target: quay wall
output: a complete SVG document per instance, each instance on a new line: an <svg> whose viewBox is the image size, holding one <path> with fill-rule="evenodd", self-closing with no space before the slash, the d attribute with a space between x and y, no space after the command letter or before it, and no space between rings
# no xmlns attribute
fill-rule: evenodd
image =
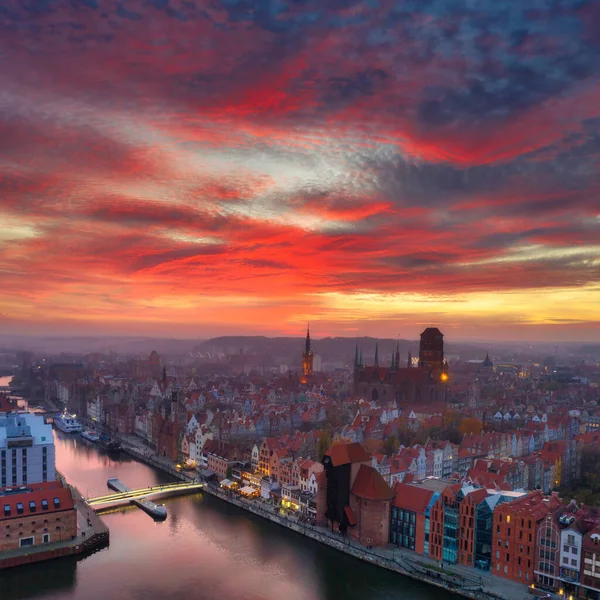
<svg viewBox="0 0 600 600"><path fill-rule="evenodd" d="M503 597L483 591L480 586L473 582L473 590L464 589L459 577L441 573L411 564L408 560L398 558L395 560L387 559L374 552L353 546L337 537L327 535L311 528L289 520L278 514L269 512L250 502L244 502L235 497L222 492L219 488L214 488L208 485L202 490L222 500L309 538L352 556L358 559L395 572L402 575L451 591L466 598L482 600L498 600Z"/></svg>
<svg viewBox="0 0 600 600"><path fill-rule="evenodd" d="M81 518L89 519L91 523L91 536L79 536L72 540L50 544L42 545L5 552L0 559L0 570L13 567L74 555L88 555L109 546L109 529L87 504L78 489L70 485L73 495L77 511Z"/></svg>
<svg viewBox="0 0 600 600"><path fill-rule="evenodd" d="M488 589L483 579L478 577L476 572L471 576L467 577L447 572L403 556L388 558L377 552L352 543L349 539L302 524L287 518L274 511L269 511L252 502L242 500L218 488L207 484L202 491L297 533L358 559L425 583L448 590L457 595L474 600L506 600L526 597L526 591L515 593L500 594ZM133 457L182 481L191 481L195 478L174 469L167 459L158 458L149 451L145 451L131 444L123 443L123 450Z"/></svg>

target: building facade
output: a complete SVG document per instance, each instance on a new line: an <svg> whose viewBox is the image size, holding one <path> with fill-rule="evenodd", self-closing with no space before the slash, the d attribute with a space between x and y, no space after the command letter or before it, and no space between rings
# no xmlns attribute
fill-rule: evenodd
<svg viewBox="0 0 600 600"><path fill-rule="evenodd" d="M434 404L445 402L448 376L448 367L443 355L443 334L436 328L427 328L421 335L419 359L418 367L413 366L409 355L406 367L400 367L400 359L398 346L389 367L379 366L378 346L376 346L374 363L371 367L363 365L357 351L355 358L353 395L384 404L395 402L399 405L404 405L417 403Z"/></svg>
<svg viewBox="0 0 600 600"><path fill-rule="evenodd" d="M54 439L51 426L44 423L43 417L28 413L9 413L4 416L0 415L0 488L24 485L41 482L56 480Z"/></svg>
<svg viewBox="0 0 600 600"><path fill-rule="evenodd" d="M30 547L73 539L77 534L77 515L71 490L60 481L51 481L43 483L37 483L35 487L25 486L9 488L0 491L0 552L26 547Z"/></svg>

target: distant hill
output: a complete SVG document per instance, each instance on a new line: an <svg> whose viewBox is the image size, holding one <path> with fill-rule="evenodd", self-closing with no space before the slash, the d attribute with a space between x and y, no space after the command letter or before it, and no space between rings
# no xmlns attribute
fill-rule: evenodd
<svg viewBox="0 0 600 600"><path fill-rule="evenodd" d="M149 337L103 336L36 336L0 335L0 349L7 351L29 351L39 354L78 353L89 353L93 352L106 353L111 351L120 354L145 355L154 350L163 355L177 355L186 354L191 351L194 346L198 344L198 340L186 340Z"/></svg>
<svg viewBox="0 0 600 600"><path fill-rule="evenodd" d="M389 364L398 342L402 362L406 361L409 350L413 356L418 356L419 340L393 339L378 339L370 337L353 338L341 337L311 339L313 352L320 355L324 362L332 362L341 361L347 364L353 364L357 345L362 350L364 363L372 364L377 343L379 350L379 361L382 366ZM231 336L224 336L207 340L196 345L194 351L204 353L208 352L213 355L221 353L229 355L242 353L256 355L265 355L271 357L276 365L278 360L289 365L299 364L304 347L304 338L295 337ZM486 355L483 346L471 344L446 344L446 354L467 354L469 358L482 358Z"/></svg>

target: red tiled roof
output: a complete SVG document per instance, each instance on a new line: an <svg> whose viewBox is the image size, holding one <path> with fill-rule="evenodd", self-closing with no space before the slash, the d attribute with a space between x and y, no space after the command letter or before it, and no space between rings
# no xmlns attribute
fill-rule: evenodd
<svg viewBox="0 0 600 600"><path fill-rule="evenodd" d="M6 488L5 491L22 489L27 490L19 493L0 494L0 521L6 521L10 519L19 518L36 514L40 515L62 511L71 510L74 508L74 502L70 488L64 486L61 481L53 481L12 488ZM42 507L42 500L46 500L48 504L47 510ZM22 512L18 513L17 506L20 502L22 506ZM58 505L55 505L54 498L58 499ZM30 502L34 502L35 506L31 507ZM8 515L6 508L9 507Z"/></svg>
<svg viewBox="0 0 600 600"><path fill-rule="evenodd" d="M329 456L334 467L350 463L370 461L370 456L369 455L360 443L352 443L348 444L338 444L330 447L324 455Z"/></svg>
<svg viewBox="0 0 600 600"><path fill-rule="evenodd" d="M361 465L351 489L351 493L361 498L380 501L391 500L395 494L377 470L372 467L365 465Z"/></svg>
<svg viewBox="0 0 600 600"><path fill-rule="evenodd" d="M393 506L417 513L424 513L434 494L432 490L404 483L396 483L394 490L394 498L392 502Z"/></svg>
<svg viewBox="0 0 600 600"><path fill-rule="evenodd" d="M467 496L472 499L475 505L477 505L481 503L488 495L488 493L486 489L482 488L474 491L468 494Z"/></svg>

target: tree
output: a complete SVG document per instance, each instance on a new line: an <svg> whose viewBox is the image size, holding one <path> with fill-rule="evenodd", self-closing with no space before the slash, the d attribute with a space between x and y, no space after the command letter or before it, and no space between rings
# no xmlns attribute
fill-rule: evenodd
<svg viewBox="0 0 600 600"><path fill-rule="evenodd" d="M332 443L331 437L328 431L322 431L319 435L317 442L317 450L316 448L317 461L321 462L326 451L328 450Z"/></svg>
<svg viewBox="0 0 600 600"><path fill-rule="evenodd" d="M331 404L327 407L327 420L329 427L337 428L344 424L344 415L337 404Z"/></svg>
<svg viewBox="0 0 600 600"><path fill-rule="evenodd" d="M400 446L400 442L396 435L391 435L384 441L383 445L384 449L384 453L389 457L397 453Z"/></svg>
<svg viewBox="0 0 600 600"><path fill-rule="evenodd" d="M482 423L479 419L472 417L468 417L463 419L462 419L458 427L458 430L463 436L472 434L479 435L482 430Z"/></svg>

